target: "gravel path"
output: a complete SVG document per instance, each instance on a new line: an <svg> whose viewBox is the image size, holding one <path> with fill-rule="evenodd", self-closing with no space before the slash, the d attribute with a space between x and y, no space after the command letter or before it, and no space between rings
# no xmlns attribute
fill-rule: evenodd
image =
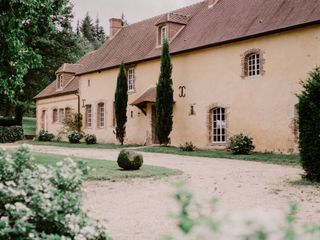
<svg viewBox="0 0 320 240"><path fill-rule="evenodd" d="M239 213L258 208L264 211L278 211L285 208L290 200L298 202L300 207L299 220L306 221L320 222L320 189L312 186L295 186L289 183L299 179L303 172L301 168L234 160L201 158L149 153L143 153L146 164L178 169L184 172L182 176L166 178L156 180L150 179L140 179L123 182L93 182L85 183L85 200L84 207L89 210L92 217L99 219L107 219L108 230L115 240L162 239L163 235L172 232L175 223L170 214L177 213L177 207L171 195L175 191L171 183L180 180L185 180L199 200L214 197L219 199L219 208L227 212L235 212ZM101 159L116 160L119 150L77 149L37 146L33 146L33 151Z"/></svg>

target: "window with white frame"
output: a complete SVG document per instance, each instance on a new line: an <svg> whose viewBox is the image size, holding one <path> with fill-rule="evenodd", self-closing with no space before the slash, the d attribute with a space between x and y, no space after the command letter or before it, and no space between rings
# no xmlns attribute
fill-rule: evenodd
<svg viewBox="0 0 320 240"><path fill-rule="evenodd" d="M247 70L248 76L253 76L260 75L260 54L256 53L254 53L247 56Z"/></svg>
<svg viewBox="0 0 320 240"><path fill-rule="evenodd" d="M101 128L105 127L105 104L103 103L99 103L98 106L98 127Z"/></svg>
<svg viewBox="0 0 320 240"><path fill-rule="evenodd" d="M128 91L131 92L135 91L135 69L133 68L129 68L128 71Z"/></svg>
<svg viewBox="0 0 320 240"><path fill-rule="evenodd" d="M168 39L167 27L165 26L164 26L160 28L160 44L162 45L166 39Z"/></svg>
<svg viewBox="0 0 320 240"><path fill-rule="evenodd" d="M87 128L91 128L92 126L92 105L86 105L86 110L85 114L86 120L86 126Z"/></svg>
<svg viewBox="0 0 320 240"><path fill-rule="evenodd" d="M226 112L225 108L216 108L212 110L212 134L212 139L213 143L226 143Z"/></svg>
<svg viewBox="0 0 320 240"><path fill-rule="evenodd" d="M64 109L59 109L59 119L58 117L59 123L62 123L64 119Z"/></svg>
<svg viewBox="0 0 320 240"><path fill-rule="evenodd" d="M57 84L58 86L57 85L58 89L62 89L63 87L63 76L61 75L58 76L58 82Z"/></svg>

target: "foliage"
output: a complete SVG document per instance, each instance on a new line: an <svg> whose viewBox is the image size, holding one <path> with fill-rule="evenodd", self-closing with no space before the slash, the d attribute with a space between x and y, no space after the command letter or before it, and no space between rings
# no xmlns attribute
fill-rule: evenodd
<svg viewBox="0 0 320 240"><path fill-rule="evenodd" d="M83 172L78 168L76 163L70 159L58 162L56 168L49 167L47 168L41 165L36 165L32 160L28 147L22 145L13 156L4 150L0 150L0 211L1 215L0 222L0 238L9 240L20 239L30 240L39 239L69 239L104 240L110 239L101 224L92 221L88 218L86 213L81 210L81 204L82 196L81 192Z"/></svg>
<svg viewBox="0 0 320 240"><path fill-rule="evenodd" d="M118 158L117 162L120 168L124 169L125 170L139 170L143 164L143 156L132 151L124 150L122 150L119 155Z"/></svg>
<svg viewBox="0 0 320 240"><path fill-rule="evenodd" d="M72 117L66 117L64 118L62 123L63 127L64 130L68 132L73 131L83 132L82 131L83 124L82 121L83 117L81 113L74 113L70 116Z"/></svg>
<svg viewBox="0 0 320 240"><path fill-rule="evenodd" d="M318 67L312 72L311 72L309 77L303 85L304 89L300 95L298 95L299 101L298 105L299 123L299 142L301 158L301 162L303 167L306 172L306 178L312 181L320 182L320 123L320 67Z"/></svg>
<svg viewBox="0 0 320 240"><path fill-rule="evenodd" d="M190 152L192 152L196 150L196 146L191 142L186 142L186 143L182 145L181 144L179 148L183 151Z"/></svg>
<svg viewBox="0 0 320 240"><path fill-rule="evenodd" d="M3 127L0 126L0 143L10 143L25 139L24 138L24 134L23 129L21 126L17 126Z"/></svg>
<svg viewBox="0 0 320 240"><path fill-rule="evenodd" d="M228 142L228 147L227 145L228 150L232 151L233 154L248 154L255 149L255 146L253 144L253 139L248 136L245 135L241 133L230 137L230 138Z"/></svg>
<svg viewBox="0 0 320 240"><path fill-rule="evenodd" d="M296 217L298 210L297 205L293 203L290 204L288 210L283 214L268 213L252 209L249 214L243 213L240 215L236 214L228 215L218 210L217 205L217 199L212 199L206 204L200 204L195 201L193 195L182 184L178 184L178 189L175 195L175 199L180 207L180 213L176 216L178 223L178 229L184 234L177 234L177 238L171 237L167 239L191 239L189 240L199 239L204 240L219 239L238 240L242 239L253 240L270 240L274 239L283 240L306 239L315 240L320 238L320 225L316 224L308 224L298 225L296 222Z"/></svg>
<svg viewBox="0 0 320 240"><path fill-rule="evenodd" d="M67 136L70 143L74 144L79 143L82 138L83 138L83 134L81 132L75 131L71 131L73 132L69 132Z"/></svg>
<svg viewBox="0 0 320 240"><path fill-rule="evenodd" d="M0 126L8 127L11 126L15 126L16 124L16 122L14 118L10 117L1 117L0 120Z"/></svg>
<svg viewBox="0 0 320 240"><path fill-rule="evenodd" d="M85 142L90 145L95 144L97 143L97 139L95 135L93 134L87 134L85 137Z"/></svg>
<svg viewBox="0 0 320 240"><path fill-rule="evenodd" d="M55 135L44 130L42 130L39 132L38 141L40 141L49 142L53 140L55 137Z"/></svg>
<svg viewBox="0 0 320 240"><path fill-rule="evenodd" d="M115 105L116 127L116 137L122 145L123 145L126 132L127 112L128 96L128 87L127 78L125 70L125 66L123 63L120 65L120 69L119 74L117 80L117 84L115 94Z"/></svg>
<svg viewBox="0 0 320 240"><path fill-rule="evenodd" d="M82 24L77 27L77 32L81 33L82 37L86 39L92 47L93 49L97 49L98 48L103 44L106 39L105 33L103 28L104 27L100 26L99 20L97 17L94 25L92 20L88 13L87 13L81 23Z"/></svg>
<svg viewBox="0 0 320 240"><path fill-rule="evenodd" d="M162 47L161 68L160 77L157 85L156 108L156 133L158 137L160 144L168 144L170 140L169 136L172 130L173 120L172 122L173 114L173 105L174 101L173 96L172 81L171 77L172 71L172 67L170 55L169 45L168 41L165 41Z"/></svg>

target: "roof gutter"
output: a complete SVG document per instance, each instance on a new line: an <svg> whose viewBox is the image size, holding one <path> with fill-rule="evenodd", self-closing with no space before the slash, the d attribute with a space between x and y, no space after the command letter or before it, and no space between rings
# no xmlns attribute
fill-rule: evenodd
<svg viewBox="0 0 320 240"><path fill-rule="evenodd" d="M320 19L315 21L297 25L295 25L279 29L273 30L268 31L255 34L241 37L228 40L210 44L200 46L188 49L178 51L171 53L172 56L189 52L202 49L223 45L246 40L263 36L279 33L291 30L296 29L302 28L307 26L311 26L315 25L320 24ZM86 72L76 74L76 76L79 76L92 73L99 72L106 70L117 68L121 65L119 63L118 65L110 66L111 67L102 68L97 70L93 70ZM135 64L160 58L162 56L158 55L160 56L156 56L143 59L130 62L125 63L127 64Z"/></svg>

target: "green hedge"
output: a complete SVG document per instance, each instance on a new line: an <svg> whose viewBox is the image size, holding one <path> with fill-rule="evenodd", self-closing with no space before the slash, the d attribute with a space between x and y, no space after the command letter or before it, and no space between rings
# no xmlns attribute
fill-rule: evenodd
<svg viewBox="0 0 320 240"><path fill-rule="evenodd" d="M14 118L8 117L0 117L0 126L6 127L15 126L16 124L16 122Z"/></svg>
<svg viewBox="0 0 320 240"><path fill-rule="evenodd" d="M9 143L18 141L24 139L24 135L23 128L20 126L14 126L6 127L0 126L0 143Z"/></svg>

